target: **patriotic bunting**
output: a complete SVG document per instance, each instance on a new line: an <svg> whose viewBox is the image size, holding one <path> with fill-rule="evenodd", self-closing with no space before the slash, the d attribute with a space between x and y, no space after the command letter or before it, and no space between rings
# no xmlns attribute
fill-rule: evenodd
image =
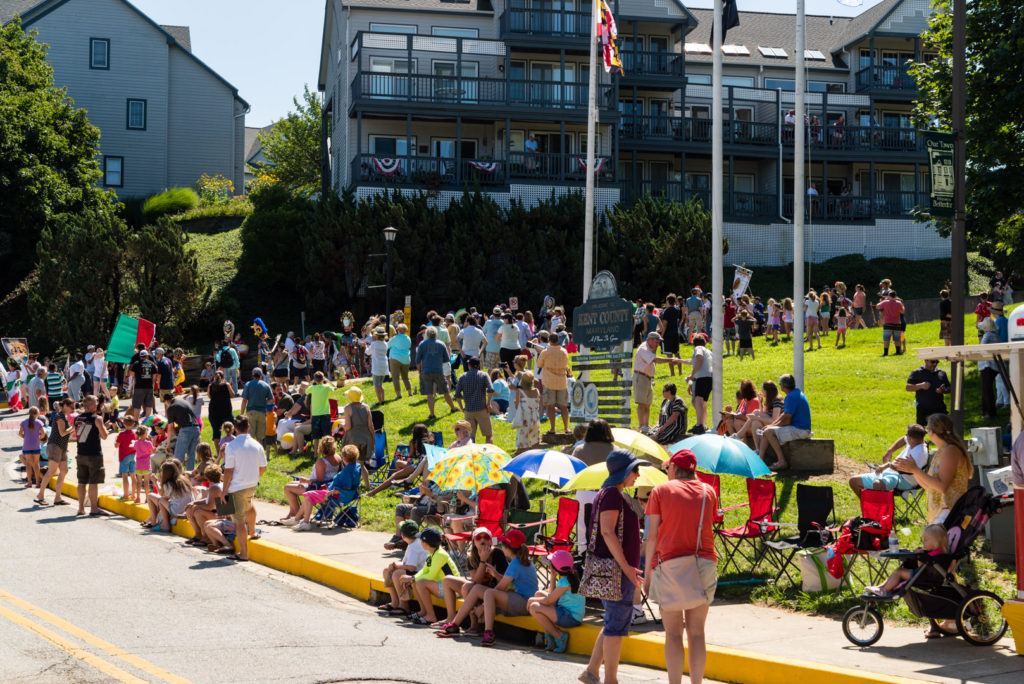
<svg viewBox="0 0 1024 684"><path fill-rule="evenodd" d="M499 167L498 162L491 162L469 161L470 166L480 171L490 174L496 173Z"/></svg>
<svg viewBox="0 0 1024 684"><path fill-rule="evenodd" d="M608 159L607 157L595 157L595 174L600 174L602 171ZM575 159L581 171L586 171L587 165L585 158L577 156Z"/></svg>
<svg viewBox="0 0 1024 684"><path fill-rule="evenodd" d="M372 157L374 168L381 174L387 176L393 175L401 169L401 159L395 158Z"/></svg>

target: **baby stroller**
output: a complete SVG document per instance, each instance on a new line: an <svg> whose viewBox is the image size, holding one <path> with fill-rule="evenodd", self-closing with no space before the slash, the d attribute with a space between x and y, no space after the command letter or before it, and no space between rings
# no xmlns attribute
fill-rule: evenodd
<svg viewBox="0 0 1024 684"><path fill-rule="evenodd" d="M956 620L957 632L970 644L978 646L994 645L1004 634L1008 626L1002 615L1003 600L995 594L965 586L956 580L955 573L960 564L968 555L973 543L990 517L1001 511L998 497L989 495L982 486L974 486L959 498L952 508L944 524L947 531L948 552L932 556L918 551L894 550L883 552L880 556L902 560L916 559L921 562L909 579L887 595L864 594L860 598L864 603L849 610L843 618L843 633L856 646L867 647L878 641L883 633L883 619L875 604L903 599L911 613L920 618L928 618L933 629L947 635L954 635L938 626L939 620Z"/></svg>

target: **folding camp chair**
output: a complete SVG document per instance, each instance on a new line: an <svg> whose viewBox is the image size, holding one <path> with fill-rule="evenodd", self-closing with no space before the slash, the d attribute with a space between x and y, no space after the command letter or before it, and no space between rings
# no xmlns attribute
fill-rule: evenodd
<svg viewBox="0 0 1024 684"><path fill-rule="evenodd" d="M386 435L382 432L375 433L375 447L373 457L370 464L365 466L368 473L371 486L376 486L382 484L389 476L393 469L395 455L387 453L387 440Z"/></svg>
<svg viewBox="0 0 1024 684"><path fill-rule="evenodd" d="M340 527L355 528L359 525L358 497L346 504L341 504L338 496L329 496L318 506L311 520L322 528L328 527Z"/></svg>
<svg viewBox="0 0 1024 684"><path fill-rule="evenodd" d="M877 521L880 526L871 528L861 527L861 531L876 535L883 541L882 551L887 549L888 537L893 528L895 512L894 493L890 491L865 489L860 492L861 510L861 517ZM891 559L880 556L881 551L854 550L848 552L849 562L845 564L845 571L837 591L839 593L844 585L854 594L850 581L852 577L862 580L865 586L879 584L885 580ZM867 570L866 578L859 577L853 572L861 558Z"/></svg>
<svg viewBox="0 0 1024 684"><path fill-rule="evenodd" d="M777 534L779 527L775 524L775 515L779 509L775 505L776 492L774 480L746 479L749 510L747 521L742 525L732 528L714 529L715 537L723 543L725 559L719 575L725 574L730 564L740 573L736 555L747 560L751 565L750 572L755 571L765 552L759 543L773 538Z"/></svg>
<svg viewBox="0 0 1024 684"><path fill-rule="evenodd" d="M712 487L713 490L719 503L719 507L714 513L712 519L713 525L713 529L720 529L724 523L724 514L729 511L748 506L750 502L746 502L725 508L721 507L720 482L720 475L705 473L697 470L696 475L699 480Z"/></svg>
<svg viewBox="0 0 1024 684"><path fill-rule="evenodd" d="M448 518L449 523L454 520L474 520L474 527L486 527L495 538L504 532L507 519L506 505L507 497L507 492L504 488L490 487L479 491L477 501L477 516L458 516ZM444 539L449 552L460 569L465 568L465 561L464 542L472 540L472 532L452 533L444 534Z"/></svg>
<svg viewBox="0 0 1024 684"><path fill-rule="evenodd" d="M440 431L434 431L433 433L434 441L434 445L440 447L444 447L443 438L443 433Z"/></svg>
<svg viewBox="0 0 1024 684"><path fill-rule="evenodd" d="M779 571L773 581L778 582L784 574L792 583L796 581L790 573L796 553L803 548L820 548L829 543L831 536L828 527L836 525L834 506L834 493L831 487L798 483L796 494L798 511L797 534L783 539L766 542L766 561Z"/></svg>
<svg viewBox="0 0 1024 684"><path fill-rule="evenodd" d="M894 499L895 520L910 522L913 520L923 520L925 517L925 490L919 485L911 489L903 490L897 489Z"/></svg>

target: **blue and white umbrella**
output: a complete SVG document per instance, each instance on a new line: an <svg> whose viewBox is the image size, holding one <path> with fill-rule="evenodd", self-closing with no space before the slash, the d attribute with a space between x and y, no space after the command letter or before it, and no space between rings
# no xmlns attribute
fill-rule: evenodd
<svg viewBox="0 0 1024 684"><path fill-rule="evenodd" d="M690 449L696 457L698 467L716 474L731 474L749 478L754 478L771 474L770 470L753 450L741 441L716 434L704 434L683 439L667 448L672 454L681 449Z"/></svg>
<svg viewBox="0 0 1024 684"><path fill-rule="evenodd" d="M514 458L501 469L525 479L530 478L544 480L562 486L579 472L586 468L586 463L572 456L559 451L539 449L534 449L525 452Z"/></svg>

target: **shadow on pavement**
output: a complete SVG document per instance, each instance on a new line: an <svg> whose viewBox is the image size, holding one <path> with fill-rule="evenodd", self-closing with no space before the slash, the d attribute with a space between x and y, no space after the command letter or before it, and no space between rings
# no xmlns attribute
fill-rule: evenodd
<svg viewBox="0 0 1024 684"><path fill-rule="evenodd" d="M201 560L189 566L190 569L201 570L215 568L221 568L237 564L235 563L236 562L226 558L215 558L217 559Z"/></svg>

